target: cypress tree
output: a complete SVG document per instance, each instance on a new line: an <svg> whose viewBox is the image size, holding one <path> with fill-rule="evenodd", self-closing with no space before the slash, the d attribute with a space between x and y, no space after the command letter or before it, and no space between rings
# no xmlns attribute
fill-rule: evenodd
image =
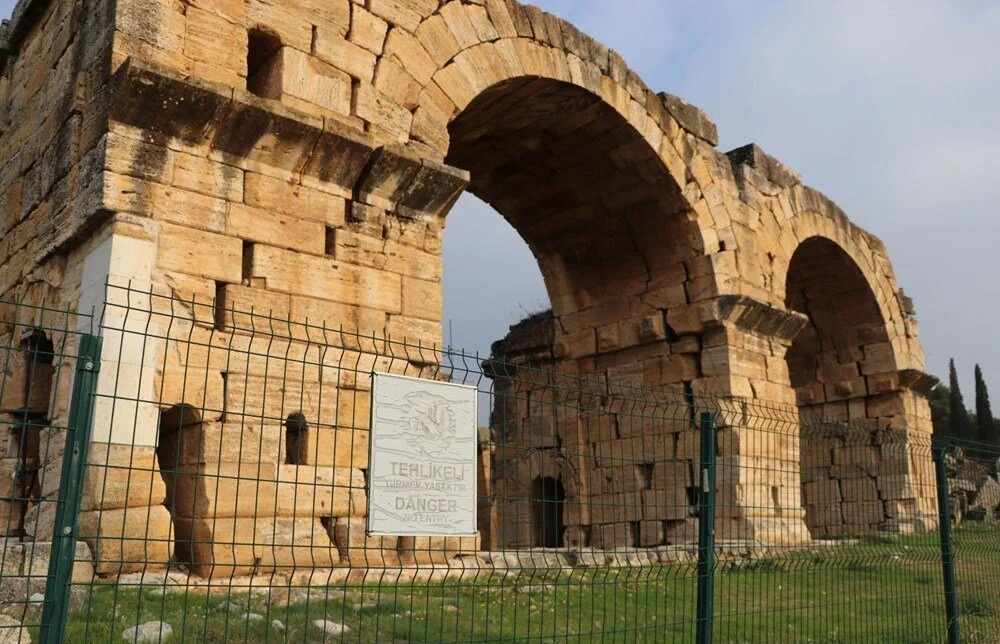
<svg viewBox="0 0 1000 644"><path fill-rule="evenodd" d="M978 363L975 367L975 391L977 440L985 444L998 445L998 438L989 400L987 388Z"/></svg>
<svg viewBox="0 0 1000 644"><path fill-rule="evenodd" d="M950 414L950 391L949 387L943 384L937 384L928 395L928 399L931 411L933 427L933 433L935 437L941 439L951 437Z"/></svg>
<svg viewBox="0 0 1000 644"><path fill-rule="evenodd" d="M975 440L975 430L969 418L969 414L965 406L963 397L961 393L954 358L949 361L949 385L950 390L949 409L951 436L965 440Z"/></svg>

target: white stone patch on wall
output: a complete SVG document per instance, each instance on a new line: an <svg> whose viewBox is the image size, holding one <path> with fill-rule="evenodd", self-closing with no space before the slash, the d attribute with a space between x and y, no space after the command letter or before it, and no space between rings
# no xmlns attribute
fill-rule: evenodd
<svg viewBox="0 0 1000 644"><path fill-rule="evenodd" d="M158 320L153 316L149 293L152 283L153 261L156 255L154 242L120 235L112 234L88 255L83 264L82 291L79 306L79 312L93 315L93 322L81 315L80 324L89 327L80 331L98 334L102 340L100 370L97 382L92 440L97 442L156 446L158 409L154 396L155 365L163 352L163 334Z"/></svg>

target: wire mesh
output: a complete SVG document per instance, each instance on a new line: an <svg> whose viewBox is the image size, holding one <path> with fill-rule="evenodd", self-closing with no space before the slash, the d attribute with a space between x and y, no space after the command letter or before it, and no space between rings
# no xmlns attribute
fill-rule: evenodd
<svg viewBox="0 0 1000 644"><path fill-rule="evenodd" d="M1000 446L952 439L947 448L945 458L953 526L954 551L960 627L964 642L996 642L1000 633L1000 520Z"/></svg>
<svg viewBox="0 0 1000 644"><path fill-rule="evenodd" d="M6 467L21 473L3 500L8 529L0 580L2 612L17 620L0 628L38 632L37 595L49 579L23 556L9 567L6 554L39 551L50 541L64 450L56 446L65 426L78 338L92 332L103 339L79 515L79 540L65 640L69 642L165 641L176 642L694 642L698 612L699 515L714 505L711 541L713 591L708 612L717 642L941 642L946 630L931 441L912 432L800 416L797 410L642 386L641 374L618 369L615 377L582 376L494 356L481 356L258 313L227 309L219 303L109 286L107 303L93 318L14 305L3 308L3 391L18 391L16 414L4 403ZM373 372L475 386L480 409L477 455L478 533L475 537L375 536L366 532ZM991 521L1000 503L987 500L996 479L996 454L983 450L953 453L954 464L979 473L971 484L953 475L952 496L966 494L956 542L963 625L987 637L998 630L993 611L998 557ZM701 454L701 415L714 418L715 454ZM711 503L700 471L708 460L717 466ZM42 395L31 390L37 373L51 374L51 388ZM980 518L973 499L992 506Z"/></svg>
<svg viewBox="0 0 1000 644"><path fill-rule="evenodd" d="M80 337L94 330L91 317L26 302L0 302L0 539L0 641L28 644L41 627L43 611L50 599L45 590L50 582L50 557L52 553L52 524L59 485L59 470L49 465L61 463L69 419L68 406ZM88 579L89 555L83 546L76 552L78 580Z"/></svg>
<svg viewBox="0 0 1000 644"><path fill-rule="evenodd" d="M716 640L727 642L944 642L945 625L935 485L930 438L865 423L804 417L748 403L721 412L717 505Z"/></svg>

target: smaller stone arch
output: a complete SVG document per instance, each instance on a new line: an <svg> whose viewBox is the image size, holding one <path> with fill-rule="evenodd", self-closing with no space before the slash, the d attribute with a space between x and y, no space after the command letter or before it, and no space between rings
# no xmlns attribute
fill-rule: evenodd
<svg viewBox="0 0 1000 644"><path fill-rule="evenodd" d="M3 421L0 425L0 444L3 448L5 457L0 465L6 500L0 502L0 535L21 536L26 528L26 514L42 496L40 470L42 466L41 433L49 424L50 400L55 369L54 365L55 351L51 336L42 329L35 327L23 331L16 345L0 350L0 417Z"/></svg>
<svg viewBox="0 0 1000 644"><path fill-rule="evenodd" d="M786 241L788 252L775 260L773 268L774 281L773 291L784 299L788 292L788 278L792 270L791 264L795 254L806 245L813 246L825 240L839 249L842 256L848 258L871 292L873 302L877 307L899 369L923 369L923 355L916 341L916 332L912 304L904 295L896 280L884 246L878 239L843 219L808 210L790 220L791 241Z"/></svg>
<svg viewBox="0 0 1000 644"><path fill-rule="evenodd" d="M806 317L807 323L792 339L786 351L789 384L793 388L800 419L800 475L806 524L814 537L842 536L899 528L906 519L906 509L920 505L919 489L909 483L912 478L906 434L921 431L908 416L894 329L887 316L896 314L891 303L880 296L877 284L845 247L824 234L807 237L791 254L785 279L785 308Z"/></svg>

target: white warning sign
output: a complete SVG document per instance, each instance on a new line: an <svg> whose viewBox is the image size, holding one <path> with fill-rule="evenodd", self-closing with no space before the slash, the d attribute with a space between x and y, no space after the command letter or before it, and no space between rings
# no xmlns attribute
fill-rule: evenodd
<svg viewBox="0 0 1000 644"><path fill-rule="evenodd" d="M375 373L373 377L370 459L368 476L369 498L368 533L375 535L418 536L472 536L476 533L477 477L477 390L473 387L387 374Z"/></svg>

